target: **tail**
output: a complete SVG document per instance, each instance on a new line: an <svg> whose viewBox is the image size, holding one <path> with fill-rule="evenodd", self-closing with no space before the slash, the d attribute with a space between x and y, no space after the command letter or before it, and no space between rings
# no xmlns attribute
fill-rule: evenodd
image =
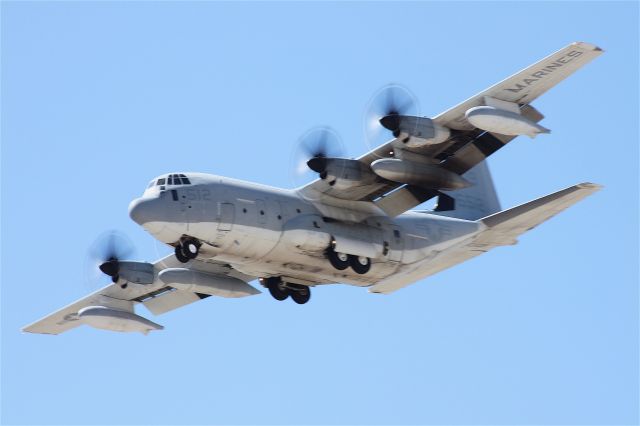
<svg viewBox="0 0 640 426"><path fill-rule="evenodd" d="M517 236L530 230L581 200L603 188L601 185L585 182L570 187L515 207L485 217L480 221L488 228L477 236L473 244L475 248L483 250L500 245L514 245L517 241Z"/></svg>
<svg viewBox="0 0 640 426"><path fill-rule="evenodd" d="M445 192L445 195L438 198L438 202L435 212L440 215L469 220L476 220L488 216L501 210L501 208L486 159L475 166L463 175L466 180L470 181L473 185L467 188L458 190Z"/></svg>

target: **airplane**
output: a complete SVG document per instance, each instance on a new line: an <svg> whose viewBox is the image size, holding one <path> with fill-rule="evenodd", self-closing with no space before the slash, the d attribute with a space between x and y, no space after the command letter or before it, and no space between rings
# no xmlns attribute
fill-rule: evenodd
<svg viewBox="0 0 640 426"><path fill-rule="evenodd" d="M371 293L388 294L500 246L517 244L517 237L602 188L594 183L580 183L507 210L502 210L485 159L522 134L532 138L550 131L538 123L545 117L530 103L603 52L598 46L576 41L431 119L406 112L413 107L402 104L407 96L391 86L379 94L385 109L377 123L382 132L390 131L393 138L355 159L329 155L327 145L330 135L320 128L314 135L320 140L306 164L317 176L312 182L293 189L282 189L204 173L173 172L152 179L142 196L130 202L129 216L156 239L174 249L173 253L152 263L123 259L113 241L99 268L113 282L81 299L23 328L26 333L59 334L84 324L109 331L147 333L165 328L135 312L140 303L156 316L211 296L230 298L244 297L262 293L249 283L256 280L278 301L289 299L298 304L308 303L313 287L338 283L368 288ZM433 198L438 202L432 210L411 210Z"/></svg>

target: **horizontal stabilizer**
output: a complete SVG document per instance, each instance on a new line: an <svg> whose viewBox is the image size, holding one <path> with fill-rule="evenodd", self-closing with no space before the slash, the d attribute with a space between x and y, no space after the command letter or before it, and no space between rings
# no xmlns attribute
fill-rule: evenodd
<svg viewBox="0 0 640 426"><path fill-rule="evenodd" d="M480 220L489 228L474 239L473 247L479 247L483 245L490 247L515 244L518 236L542 223L586 197L601 189L601 185L590 183L581 183L557 192L509 209L491 215Z"/></svg>
<svg viewBox="0 0 640 426"><path fill-rule="evenodd" d="M483 224L485 228L465 241L447 250L441 251L421 262L416 263L414 267L402 274L392 276L382 280L369 288L369 292L389 294L443 270L447 269L486 252L495 247L516 244L518 236L533 228L602 188L599 184L588 183L581 183L510 209L505 210L485 217L475 222Z"/></svg>

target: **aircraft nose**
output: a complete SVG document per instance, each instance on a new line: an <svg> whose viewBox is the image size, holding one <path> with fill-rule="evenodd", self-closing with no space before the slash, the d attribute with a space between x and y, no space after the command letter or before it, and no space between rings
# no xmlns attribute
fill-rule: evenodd
<svg viewBox="0 0 640 426"><path fill-rule="evenodd" d="M152 221L153 217L153 204L154 204L152 199L139 198L132 201L129 206L129 215L131 219L139 225L143 225L148 222Z"/></svg>

